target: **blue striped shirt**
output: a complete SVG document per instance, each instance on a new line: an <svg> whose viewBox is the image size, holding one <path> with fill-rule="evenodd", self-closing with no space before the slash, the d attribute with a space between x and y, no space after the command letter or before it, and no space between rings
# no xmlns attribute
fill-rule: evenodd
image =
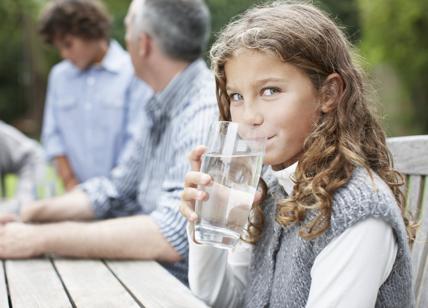
<svg viewBox="0 0 428 308"><path fill-rule="evenodd" d="M215 84L213 76L203 60L197 60L176 76L162 92L156 94L144 106L144 116L140 139L134 145L124 163L114 169L109 177L102 177L91 179L80 186L88 194L97 218L106 218L140 214L150 215L157 224L164 236L183 258L184 262L187 258L188 246L185 228L186 221L180 214L178 210L185 174L190 168L186 155L196 146L204 143L204 138L211 122L218 119L218 114L215 95ZM181 267L183 273L187 276L187 266L182 262L176 267Z"/></svg>

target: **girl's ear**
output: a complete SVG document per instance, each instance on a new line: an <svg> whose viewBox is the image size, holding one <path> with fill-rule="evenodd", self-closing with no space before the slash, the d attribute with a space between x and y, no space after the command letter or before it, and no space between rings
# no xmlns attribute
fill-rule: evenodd
<svg viewBox="0 0 428 308"><path fill-rule="evenodd" d="M344 86L343 80L340 75L336 73L332 73L327 77L321 90L321 110L323 113L327 113L335 109L340 98L343 92Z"/></svg>

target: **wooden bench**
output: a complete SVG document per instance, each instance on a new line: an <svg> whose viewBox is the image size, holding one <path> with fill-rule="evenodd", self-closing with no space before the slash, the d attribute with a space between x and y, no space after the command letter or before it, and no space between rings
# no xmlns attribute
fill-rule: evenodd
<svg viewBox="0 0 428 308"><path fill-rule="evenodd" d="M424 308L428 307L428 181L427 177L428 173L428 134L421 136L416 136L396 137L388 139L388 145L393 157L395 168L406 176L406 207L416 221L420 223L412 249L413 276L416 298L416 307L420 308Z"/></svg>

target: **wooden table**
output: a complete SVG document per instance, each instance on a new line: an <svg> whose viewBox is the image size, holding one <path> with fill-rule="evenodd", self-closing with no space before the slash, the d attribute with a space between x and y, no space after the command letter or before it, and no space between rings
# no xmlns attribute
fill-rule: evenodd
<svg viewBox="0 0 428 308"><path fill-rule="evenodd" d="M114 261L48 258L40 259L18 260L5 260L0 268L0 308L65 307L86 307L91 308L126 307L156 307L191 308L208 307L190 293L189 289L157 263L150 261Z"/></svg>

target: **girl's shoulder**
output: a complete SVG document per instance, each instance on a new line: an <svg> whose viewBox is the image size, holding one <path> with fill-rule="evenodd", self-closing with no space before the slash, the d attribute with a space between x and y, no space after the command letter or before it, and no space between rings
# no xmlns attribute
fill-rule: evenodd
<svg viewBox="0 0 428 308"><path fill-rule="evenodd" d="M392 225L401 229L403 223L400 209L394 196L388 185L374 172L358 166L354 171L352 176L348 183L336 191L333 197L333 201L331 219L331 226L334 232L340 232L358 222L371 217L381 219Z"/></svg>
<svg viewBox="0 0 428 308"><path fill-rule="evenodd" d="M371 202L384 203L393 206L397 205L395 198L390 188L379 175L362 167L357 167L354 171L348 183L336 191L333 197L333 203L336 204L352 206L364 206Z"/></svg>

